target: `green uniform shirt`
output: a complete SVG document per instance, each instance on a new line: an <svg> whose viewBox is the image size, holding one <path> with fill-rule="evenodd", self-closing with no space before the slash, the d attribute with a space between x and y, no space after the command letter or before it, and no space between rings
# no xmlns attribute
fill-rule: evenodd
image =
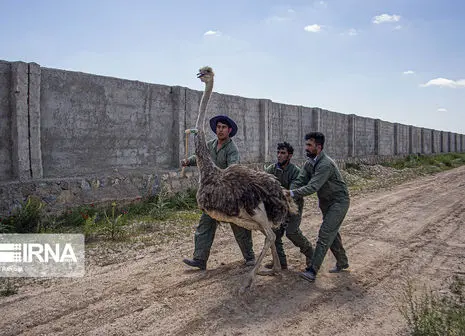
<svg viewBox="0 0 465 336"><path fill-rule="evenodd" d="M278 168L276 164L272 164L265 168L265 171L275 176L279 181L284 188L289 190L292 184L298 177L300 172L300 168L293 163L289 163L284 169ZM303 207L303 197L295 197L295 201L299 208L299 211L301 211Z"/></svg>
<svg viewBox="0 0 465 336"><path fill-rule="evenodd" d="M317 192L318 197L321 208L324 208L336 202L345 201L349 201L349 196L347 187L337 166L331 158L322 151L315 162L312 160L308 160L305 164L296 180L291 185L291 189L295 196L306 196L311 194Z"/></svg>
<svg viewBox="0 0 465 336"><path fill-rule="evenodd" d="M277 177L277 178L281 184L282 187L289 190L292 182L297 179L298 175L299 177L300 170L297 166L292 163L289 163L284 169L280 168L278 168L277 164L272 164L265 168L265 172L272 174Z"/></svg>
<svg viewBox="0 0 465 336"><path fill-rule="evenodd" d="M224 169L233 164L236 164L240 162L240 158L237 146L232 140L231 138L224 143L219 150L217 150L218 138L207 141L207 146L210 152L211 157L213 161L220 169ZM196 166L196 157L197 156L193 155L188 158L188 166Z"/></svg>

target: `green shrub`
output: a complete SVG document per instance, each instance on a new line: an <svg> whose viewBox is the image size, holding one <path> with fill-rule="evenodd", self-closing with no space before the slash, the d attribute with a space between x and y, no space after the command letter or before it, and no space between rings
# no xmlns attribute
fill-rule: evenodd
<svg viewBox="0 0 465 336"><path fill-rule="evenodd" d="M16 292L18 291L13 281L8 278L0 278L0 296L10 296L18 293Z"/></svg>
<svg viewBox="0 0 465 336"><path fill-rule="evenodd" d="M33 196L29 196L25 201L20 203L19 207L14 210L12 214L6 221L5 225L10 228L11 228L14 233L35 233L39 232L40 227L43 214L43 209L45 204L40 198Z"/></svg>
<svg viewBox="0 0 465 336"><path fill-rule="evenodd" d="M168 199L169 207L170 207L177 210L190 210L195 209L198 207L197 203L196 194L196 190L194 189L187 189L186 191L182 191L178 193L177 193L172 197Z"/></svg>
<svg viewBox="0 0 465 336"><path fill-rule="evenodd" d="M411 282L407 283L404 289L399 309L406 322L411 336L452 336L465 335L465 303L463 289L463 282L456 277L450 287L451 293L447 295L440 295L424 288L423 291L416 295L414 287Z"/></svg>

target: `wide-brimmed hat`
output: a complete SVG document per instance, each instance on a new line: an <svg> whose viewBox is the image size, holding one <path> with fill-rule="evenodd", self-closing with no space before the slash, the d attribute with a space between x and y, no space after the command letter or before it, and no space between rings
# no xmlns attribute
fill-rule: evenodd
<svg viewBox="0 0 465 336"><path fill-rule="evenodd" d="M212 130L212 131L216 133L216 127L218 122L221 122L228 125L232 129L229 135L229 137L233 137L237 132L238 128L235 122L227 116L223 115L218 115L210 119L210 126Z"/></svg>

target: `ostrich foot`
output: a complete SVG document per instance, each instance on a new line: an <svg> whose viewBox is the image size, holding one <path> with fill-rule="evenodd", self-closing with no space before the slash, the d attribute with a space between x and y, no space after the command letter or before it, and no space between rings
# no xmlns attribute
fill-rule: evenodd
<svg viewBox="0 0 465 336"><path fill-rule="evenodd" d="M252 276L247 276L245 280L243 281L242 285L239 290L239 294L241 294L241 295L248 291L253 289L253 283L254 277Z"/></svg>

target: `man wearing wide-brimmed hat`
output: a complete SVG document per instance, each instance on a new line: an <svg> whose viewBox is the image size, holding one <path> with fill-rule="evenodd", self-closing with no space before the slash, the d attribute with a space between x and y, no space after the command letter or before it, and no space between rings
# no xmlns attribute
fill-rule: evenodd
<svg viewBox="0 0 465 336"><path fill-rule="evenodd" d="M231 138L237 133L238 128L235 122L227 116L223 115L218 115L210 119L210 126L212 131L216 133L216 138L207 142L207 146L210 152L212 160L219 168L224 169L233 164L239 163L240 159L238 148ZM203 270L206 269L207 261L209 257L218 222L203 212L195 232L195 246L193 259L184 259L183 262L190 266L199 268ZM255 264L255 257L253 249L252 236L251 231L231 223L231 227L233 231L235 238L241 250L247 266L251 266ZM182 166L191 166L196 165L196 156L194 155L181 161Z"/></svg>

